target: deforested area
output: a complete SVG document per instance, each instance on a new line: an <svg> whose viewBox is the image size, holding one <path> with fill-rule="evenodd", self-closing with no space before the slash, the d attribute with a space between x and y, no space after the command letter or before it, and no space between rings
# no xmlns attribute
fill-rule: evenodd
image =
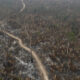
<svg viewBox="0 0 80 80"><path fill-rule="evenodd" d="M80 80L80 1L78 0L0 0L0 80Z"/></svg>

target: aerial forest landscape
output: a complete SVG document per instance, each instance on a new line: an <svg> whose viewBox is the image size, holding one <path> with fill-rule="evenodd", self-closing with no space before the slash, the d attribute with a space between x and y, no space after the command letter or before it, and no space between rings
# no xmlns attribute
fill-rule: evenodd
<svg viewBox="0 0 80 80"><path fill-rule="evenodd" d="M0 80L80 80L80 0L0 0Z"/></svg>

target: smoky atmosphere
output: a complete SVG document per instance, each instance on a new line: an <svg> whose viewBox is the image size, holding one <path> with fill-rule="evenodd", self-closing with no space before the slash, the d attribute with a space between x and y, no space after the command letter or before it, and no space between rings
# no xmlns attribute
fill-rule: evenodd
<svg viewBox="0 0 80 80"><path fill-rule="evenodd" d="M0 0L0 80L80 80L80 0Z"/></svg>

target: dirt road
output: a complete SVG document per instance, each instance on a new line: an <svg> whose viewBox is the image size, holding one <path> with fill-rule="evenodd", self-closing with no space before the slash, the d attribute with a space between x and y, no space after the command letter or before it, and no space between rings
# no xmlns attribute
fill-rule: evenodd
<svg viewBox="0 0 80 80"><path fill-rule="evenodd" d="M14 35L5 31L3 31L1 30L0 32L2 32L6 34L10 37L18 41L18 42L20 46L21 47L30 53L31 53L37 64L39 70L42 76L42 79L45 80L49 80L46 68L45 68L40 59L36 52L32 50L23 44L22 40L18 37L17 37ZM20 10L20 13L23 12L26 6L23 0L21 0L23 6Z"/></svg>
<svg viewBox="0 0 80 80"><path fill-rule="evenodd" d="M24 0L21 0L22 4L22 8L20 9L20 13L23 12L26 6L24 2Z"/></svg>
<svg viewBox="0 0 80 80"><path fill-rule="evenodd" d="M36 52L32 50L23 44L22 40L18 37L14 36L14 35L9 33L5 31L0 31L6 34L10 37L18 41L18 42L20 46L21 47L30 53L31 53L37 64L39 70L43 78L43 80L49 80L47 72L44 66L41 61Z"/></svg>

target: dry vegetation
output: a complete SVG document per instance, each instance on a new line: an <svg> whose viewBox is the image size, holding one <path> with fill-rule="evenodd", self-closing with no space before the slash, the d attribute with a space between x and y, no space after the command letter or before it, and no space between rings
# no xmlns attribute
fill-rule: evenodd
<svg viewBox="0 0 80 80"><path fill-rule="evenodd" d="M80 15L79 17L80 12L79 7L80 9L80 1L78 0L75 2L74 0L72 3L72 1L68 3L69 2L63 2L63 0L60 1L62 2L57 1L57 2L54 0L54 3L48 4L48 3L43 6L43 3L42 1L39 6L37 3L38 8L37 6L35 9L35 5L33 1L33 3L29 2L28 3L25 1L27 5L27 7L23 13L17 15L13 14L7 18L7 23L5 29L5 30L10 32L18 36L23 40L24 44L28 46L36 51L40 57L43 63L46 67L49 73L50 80L80 80L80 26ZM0 70L0 75L2 75L2 77L0 80L5 80L4 77L5 76L6 76L12 80L33 80L29 78L28 77L24 79L23 78L23 77L19 75L15 76L17 75L12 74L12 72L16 72L16 66L15 68L16 63L14 58L15 57L8 53L7 51L6 57L5 55L6 61L4 64L4 69L2 70ZM15 50L19 50L19 48L18 48ZM0 43L1 45L4 43ZM53 2L52 0L49 1ZM64 3L65 5L62 4ZM41 4L42 6L40 6ZM8 78L7 80L9 80Z"/></svg>

